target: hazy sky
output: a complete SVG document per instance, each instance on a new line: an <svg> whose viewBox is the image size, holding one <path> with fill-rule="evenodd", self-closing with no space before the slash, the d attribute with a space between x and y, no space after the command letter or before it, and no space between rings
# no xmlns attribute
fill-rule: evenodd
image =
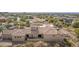
<svg viewBox="0 0 79 59"><path fill-rule="evenodd" d="M79 1L77 0L0 0L0 13L1 11L10 12L79 12Z"/></svg>

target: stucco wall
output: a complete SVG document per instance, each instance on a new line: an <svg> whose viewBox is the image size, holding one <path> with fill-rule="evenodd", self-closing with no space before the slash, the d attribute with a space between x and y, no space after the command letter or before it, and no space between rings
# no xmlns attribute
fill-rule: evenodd
<svg viewBox="0 0 79 59"><path fill-rule="evenodd" d="M12 41L24 41L25 40L25 36L21 36L20 38L16 38L15 36L12 36Z"/></svg>
<svg viewBox="0 0 79 59"><path fill-rule="evenodd" d="M47 40L48 40L51 41L49 40L56 41L62 41L65 37L66 36L58 35L53 35L49 34L51 35L44 35L44 39Z"/></svg>
<svg viewBox="0 0 79 59"><path fill-rule="evenodd" d="M2 38L5 39L11 39L12 38L11 34L2 34Z"/></svg>

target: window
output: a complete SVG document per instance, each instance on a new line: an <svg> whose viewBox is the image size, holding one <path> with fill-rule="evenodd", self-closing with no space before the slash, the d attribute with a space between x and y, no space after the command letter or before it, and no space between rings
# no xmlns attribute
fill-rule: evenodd
<svg viewBox="0 0 79 59"><path fill-rule="evenodd" d="M16 39L16 36L15 37Z"/></svg>
<svg viewBox="0 0 79 59"><path fill-rule="evenodd" d="M29 38L29 35L27 33L26 37Z"/></svg>
<svg viewBox="0 0 79 59"><path fill-rule="evenodd" d="M15 36L15 38L21 38L21 36Z"/></svg>
<svg viewBox="0 0 79 59"><path fill-rule="evenodd" d="M39 33L38 38L43 38L43 36L44 35L40 34Z"/></svg>

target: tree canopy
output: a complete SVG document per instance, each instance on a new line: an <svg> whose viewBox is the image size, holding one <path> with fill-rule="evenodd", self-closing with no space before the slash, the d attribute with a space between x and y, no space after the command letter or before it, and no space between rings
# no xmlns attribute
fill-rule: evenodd
<svg viewBox="0 0 79 59"><path fill-rule="evenodd" d="M79 28L79 20L75 20L72 24L73 27L75 28Z"/></svg>

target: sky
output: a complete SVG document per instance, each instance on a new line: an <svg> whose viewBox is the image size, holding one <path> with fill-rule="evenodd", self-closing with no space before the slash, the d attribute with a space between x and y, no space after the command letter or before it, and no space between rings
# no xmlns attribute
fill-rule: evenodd
<svg viewBox="0 0 79 59"><path fill-rule="evenodd" d="M0 12L79 12L79 1L77 0L0 0Z"/></svg>

